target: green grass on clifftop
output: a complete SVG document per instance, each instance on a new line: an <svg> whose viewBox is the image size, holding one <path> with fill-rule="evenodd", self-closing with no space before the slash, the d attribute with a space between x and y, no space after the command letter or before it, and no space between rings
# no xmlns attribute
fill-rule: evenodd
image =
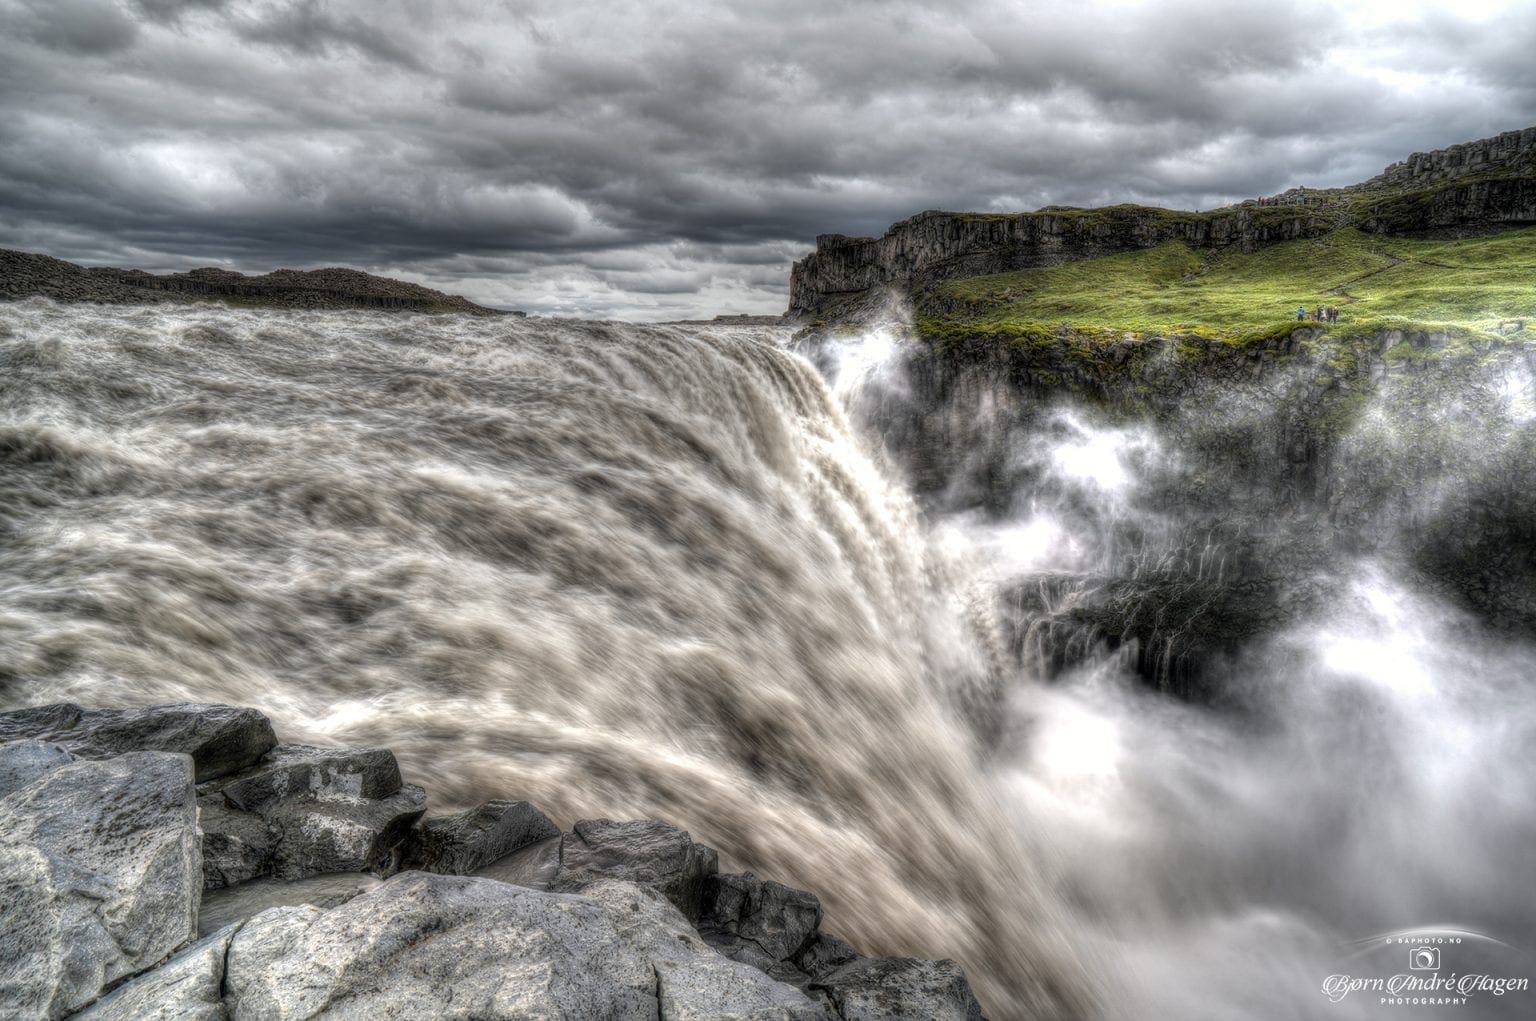
<svg viewBox="0 0 1536 1021"><path fill-rule="evenodd" d="M919 302L919 331L935 339L966 334L1018 339L1037 337L1065 325L1079 331L1110 330L1143 334L1195 334L1241 344L1272 336L1295 325L1297 306L1336 305L1342 312L1334 331L1349 333L1382 327L1420 325L1486 333L1511 320L1528 319L1527 330L1536 331L1536 227L1463 240L1427 241L1369 234L1348 227L1323 237L1280 243L1247 254L1232 249L1212 254L1194 251L1181 242L1169 242L1151 249L1061 265L945 282Z"/></svg>

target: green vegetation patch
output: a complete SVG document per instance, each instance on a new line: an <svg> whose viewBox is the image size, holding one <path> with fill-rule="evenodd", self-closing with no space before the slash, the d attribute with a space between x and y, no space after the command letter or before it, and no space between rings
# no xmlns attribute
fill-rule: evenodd
<svg viewBox="0 0 1536 1021"><path fill-rule="evenodd" d="M1525 319L1525 330L1536 331L1536 227L1450 242L1370 235L1350 226L1322 237L1278 243L1255 251L1199 252L1176 240L1149 249L1060 265L945 282L920 299L918 329L939 342L962 336L994 337L1016 343L1057 336L1064 327L1073 331L1198 336L1241 345L1274 338L1296 325L1296 307L1336 306L1341 320L1329 329L1343 337L1383 328L1434 328L1472 337L1512 332Z"/></svg>

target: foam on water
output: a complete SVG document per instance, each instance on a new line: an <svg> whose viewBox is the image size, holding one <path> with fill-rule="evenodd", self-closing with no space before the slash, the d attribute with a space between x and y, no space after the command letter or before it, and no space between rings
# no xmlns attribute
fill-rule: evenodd
<svg viewBox="0 0 1536 1021"><path fill-rule="evenodd" d="M959 957L995 1015L1077 1013L1086 996L1050 883L1027 856L981 762L985 750L962 721L969 693L997 685L996 658L966 586L929 547L909 501L855 437L820 376L770 329L649 327L372 314L65 307L29 302L0 305L0 679L5 703L223 701L261 706L287 739L385 744L442 809L495 797L527 797L567 825L579 817L662 817L721 850L725 863L818 891L828 910L827 927L873 951Z"/></svg>

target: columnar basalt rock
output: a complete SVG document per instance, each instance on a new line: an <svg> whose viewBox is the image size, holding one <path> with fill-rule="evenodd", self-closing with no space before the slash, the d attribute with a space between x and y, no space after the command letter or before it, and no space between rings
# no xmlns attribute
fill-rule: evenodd
<svg viewBox="0 0 1536 1021"><path fill-rule="evenodd" d="M1270 206L1251 200L1223 209L1197 213L1130 205L1093 209L1047 207L1038 211L1002 214L926 211L892 225L880 238L824 234L817 237L815 250L791 268L789 315L835 318L859 307L861 298L885 289L908 294L944 280L1048 266L1148 248L1174 240L1202 250L1237 249L1247 251L1298 238L1321 236L1348 223L1382 233L1455 235L1536 222L1536 127L1429 153L1418 153L1363 184L1331 189L1295 189Z"/></svg>
<svg viewBox="0 0 1536 1021"><path fill-rule="evenodd" d="M1392 164L1379 175L1362 184L1364 188L1404 187L1445 182L1494 170L1536 170L1536 126L1432 151L1414 153L1405 160Z"/></svg>
<svg viewBox="0 0 1536 1021"><path fill-rule="evenodd" d="M791 272L789 313L806 315L836 312L840 299L888 286L904 292L941 280L1052 265L1153 247L1175 239L1200 248L1235 246L1248 249L1325 232L1333 222L1317 210L1303 207L1258 210L1243 208L1220 214L1203 214L1127 205L1093 210L1063 209L1004 215L927 211L893 225L881 238L849 237L833 234L817 236L815 252L795 264Z"/></svg>

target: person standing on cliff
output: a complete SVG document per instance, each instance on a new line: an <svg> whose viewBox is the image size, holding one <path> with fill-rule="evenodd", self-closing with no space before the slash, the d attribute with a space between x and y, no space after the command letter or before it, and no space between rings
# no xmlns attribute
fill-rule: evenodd
<svg viewBox="0 0 1536 1021"><path fill-rule="evenodd" d="M1297 310L1297 321L1304 321L1306 316L1306 311L1303 306L1299 306Z"/></svg>

